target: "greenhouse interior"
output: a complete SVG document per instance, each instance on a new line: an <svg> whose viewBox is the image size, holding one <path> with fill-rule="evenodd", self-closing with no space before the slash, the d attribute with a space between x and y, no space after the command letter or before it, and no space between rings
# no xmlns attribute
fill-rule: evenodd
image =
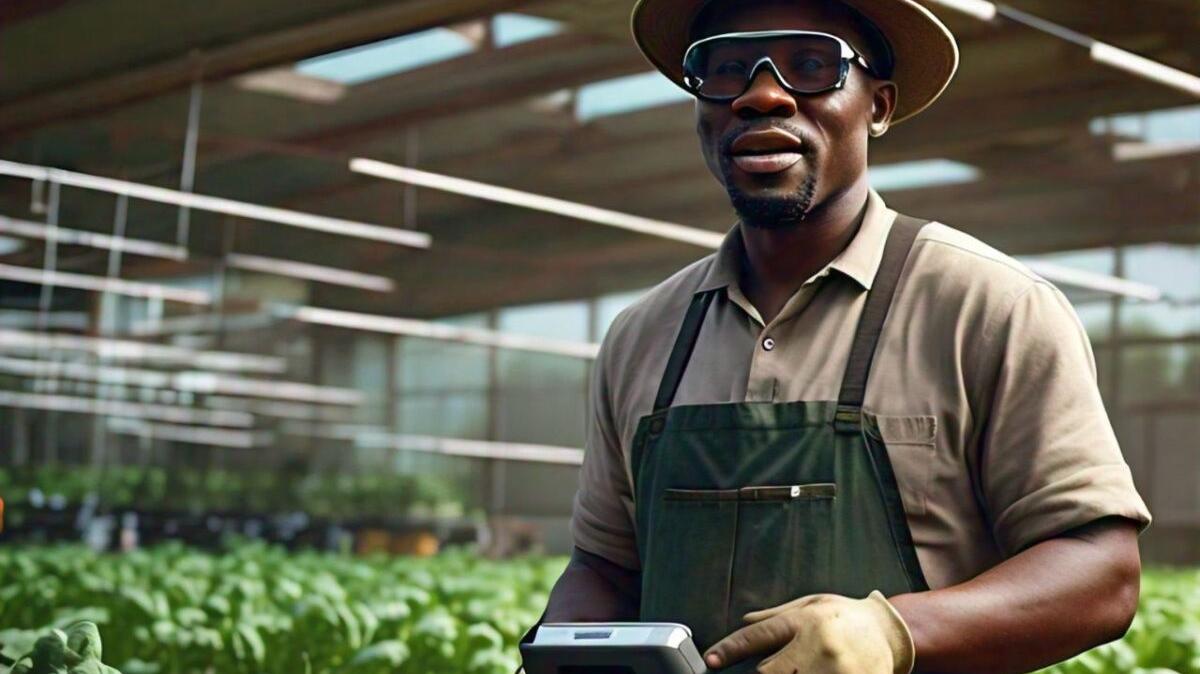
<svg viewBox="0 0 1200 674"><path fill-rule="evenodd" d="M573 548L569 524L584 456L592 365L613 319L656 284L709 253L737 218L698 151L692 97L652 69L628 34L632 0L339 0L166 3L150 0L10 0L0 13L0 674L34 672L27 659L55 629L72 648L95 638L95 660L126 674L367 672L509 674L520 665L518 641L539 618ZM1200 87L1200 5L1193 0L1095 3L1013 0L1011 16L981 20L946 0L920 0L954 31L961 53L959 72L936 106L871 143L870 182L892 209L947 223L1017 258L1065 292L1090 339L1103 402L1153 523L1139 538L1143 567L1140 610L1127 635L1048 671L1200 674ZM1071 35L1116 45L1191 79L1180 86L1101 63Z"/></svg>

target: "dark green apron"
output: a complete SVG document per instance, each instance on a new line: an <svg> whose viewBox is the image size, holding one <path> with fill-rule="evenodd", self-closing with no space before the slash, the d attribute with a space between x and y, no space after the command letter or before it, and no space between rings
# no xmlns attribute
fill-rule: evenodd
<svg viewBox="0 0 1200 674"><path fill-rule="evenodd" d="M640 419L630 457L635 490L637 545L642 568L640 620L688 624L701 652L744 625L741 615L815 593L831 593L860 598L877 589L887 596L928 589L919 565L892 468L877 429L863 419L861 407L872 358L904 263L923 221L899 215L889 234L881 263L859 321L838 400L773 403L737 403L671 406L715 290L697 294L691 303L667 363L652 413ZM724 671L751 672L762 656Z"/></svg>

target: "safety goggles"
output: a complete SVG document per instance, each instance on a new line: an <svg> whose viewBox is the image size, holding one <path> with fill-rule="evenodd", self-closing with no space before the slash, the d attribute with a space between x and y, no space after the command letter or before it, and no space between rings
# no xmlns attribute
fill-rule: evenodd
<svg viewBox="0 0 1200 674"><path fill-rule="evenodd" d="M684 54L684 85L699 98L712 101L728 101L739 97L747 90L761 67L769 67L780 84L793 94L815 94L844 87L851 63L856 63L874 76L874 71L863 57L843 39L828 33L797 30L734 32L707 37L692 44Z"/></svg>

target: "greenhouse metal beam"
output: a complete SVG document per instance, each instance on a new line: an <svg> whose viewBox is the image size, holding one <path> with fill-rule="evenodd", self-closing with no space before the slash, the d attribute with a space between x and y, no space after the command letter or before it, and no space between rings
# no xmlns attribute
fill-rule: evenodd
<svg viewBox="0 0 1200 674"><path fill-rule="evenodd" d="M223 198L186 192L150 185L41 166L0 160L0 175L5 175L55 183L215 213L275 223L334 234L424 249L431 246L431 236L426 233L354 221Z"/></svg>
<svg viewBox="0 0 1200 674"><path fill-rule="evenodd" d="M1029 260L1024 262L1032 271L1059 285L1099 292L1104 294L1151 302L1161 301L1164 295L1163 291L1158 287L1117 277L1040 261Z"/></svg>
<svg viewBox="0 0 1200 674"><path fill-rule="evenodd" d="M219 446L240 449L248 449L271 444L272 434L262 431L249 431L148 422L141 420L115 418L108 420L107 428L111 432L154 440L155 439L211 446Z"/></svg>
<svg viewBox="0 0 1200 674"><path fill-rule="evenodd" d="M391 292L394 288L394 281L387 277L312 264L245 254L229 253L225 259L229 266L237 269L278 275L305 280L382 292Z"/></svg>
<svg viewBox="0 0 1200 674"><path fill-rule="evenodd" d="M0 351L50 351L59 350L88 352L105 359L161 362L211 370L280 373L286 371L286 360L280 357L219 351L203 351L180 346L146 343L137 341L90 337L58 333L40 333L18 330L0 329Z"/></svg>
<svg viewBox="0 0 1200 674"><path fill-rule="evenodd" d="M365 397L362 392L354 389L320 386L290 381L252 379L205 371L165 372L147 369L93 365L86 363L0 357L0 372L28 377L90 381L104 384L133 386L202 394L217 394L311 403L352 406L361 404Z"/></svg>
<svg viewBox="0 0 1200 674"><path fill-rule="evenodd" d="M475 198L538 210L621 228L663 238L686 242L713 249L720 247L724 234L646 218L479 182L442 175L362 158L351 159L350 170L400 182L454 193ZM1084 272L1055 265L1040 265L1039 272L1049 281L1073 287L1140 300L1154 301L1161 296L1161 289L1111 276Z"/></svg>
<svg viewBox="0 0 1200 674"><path fill-rule="evenodd" d="M103 112L127 103L176 90L194 83L199 73L209 82L259 68L289 63L313 55L508 10L527 0L406 0L402 2L369 1L353 3L361 9L330 14L320 6L335 3L313 3L314 13L295 25L280 25L272 18L277 12L235 3L227 6L246 8L241 23L256 30L226 37L224 44L210 45L195 41L202 31L178 30L174 36L180 46L174 54L160 60L133 66L123 62L87 62L74 79L46 82L41 89L7 102L0 110L0 133Z"/></svg>
<svg viewBox="0 0 1200 674"><path fill-rule="evenodd" d="M61 244L84 246L139 255L177 260L184 260L188 258L188 251L184 247L152 241L119 237L83 230L65 228L58 226L51 227L44 223L23 220L0 215L0 233Z"/></svg>
<svg viewBox="0 0 1200 674"><path fill-rule="evenodd" d="M643 217L547 196L429 172L359 157L349 160L350 171L403 183L560 215L708 248L718 248L724 237L723 233Z"/></svg>
<svg viewBox="0 0 1200 674"><path fill-rule="evenodd" d="M296 307L280 307L275 310L283 317L303 322L334 327L415 337L445 341L587 359L594 359L599 351L599 344L546 338L485 329L456 326L447 324L413 319L352 312L308 306Z"/></svg>
<svg viewBox="0 0 1200 674"><path fill-rule="evenodd" d="M578 448L528 443L493 441L398 433L391 433L374 426L343 425L316 432L320 436L332 439L353 441L356 446L368 449L405 450L471 458L504 460L579 466L583 462L584 450ZM305 435L311 435L311 429L285 424L285 431Z"/></svg>
<svg viewBox="0 0 1200 674"><path fill-rule="evenodd" d="M0 264L0 279L8 280L44 286L64 287L152 299L160 299L198 305L211 305L211 296L205 291L140 282L67 272Z"/></svg>
<svg viewBox="0 0 1200 674"><path fill-rule="evenodd" d="M246 412L219 410L209 410L155 403L140 403L53 394L26 393L0 390L0 407L6 407L89 414L109 416L138 418L185 424L200 424L218 426L249 427L253 425L254 416Z"/></svg>

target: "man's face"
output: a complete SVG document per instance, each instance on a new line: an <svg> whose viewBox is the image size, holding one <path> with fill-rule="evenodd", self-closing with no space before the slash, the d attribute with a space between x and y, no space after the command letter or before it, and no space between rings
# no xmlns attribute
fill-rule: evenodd
<svg viewBox="0 0 1200 674"><path fill-rule="evenodd" d="M770 228L793 226L815 208L851 187L866 172L868 132L873 121L884 129L893 109L896 91L892 83L876 80L861 68L852 65L844 87L814 95L793 95L781 86L769 68L760 69L750 87L738 99L722 102L696 101L697 129L707 167L726 188L742 221L751 226ZM822 1L805 2L768 0L753 2L714 0L721 5L713 9L692 39L736 31L797 29L827 32L845 39L874 66L877 61L857 23L839 3ZM799 161L785 153L771 157L762 156L764 143L769 149L775 142L747 142L747 134L769 129L784 132L800 140Z"/></svg>

